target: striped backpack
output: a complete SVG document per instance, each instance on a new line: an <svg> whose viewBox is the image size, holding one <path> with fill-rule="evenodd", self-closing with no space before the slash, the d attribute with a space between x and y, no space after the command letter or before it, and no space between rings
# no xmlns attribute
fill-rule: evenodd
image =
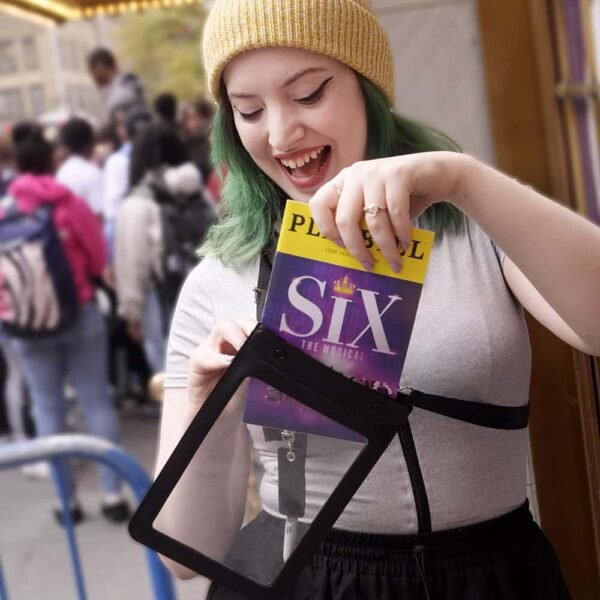
<svg viewBox="0 0 600 600"><path fill-rule="evenodd" d="M0 318L4 331L11 336L26 338L36 338L56 333L73 323L78 314L79 304L71 268L53 220L53 206L44 204L31 213L21 212L12 196L6 196L0 202Z"/></svg>

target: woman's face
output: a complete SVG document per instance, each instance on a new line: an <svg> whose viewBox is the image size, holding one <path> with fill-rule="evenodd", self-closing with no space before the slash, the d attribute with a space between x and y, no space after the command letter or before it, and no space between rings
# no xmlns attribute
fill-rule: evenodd
<svg viewBox="0 0 600 600"><path fill-rule="evenodd" d="M232 60L223 74L228 96L233 108L235 124L243 145L260 168L294 200L308 201L317 189L332 178L342 169L365 158L367 135L366 115L362 91L357 77L353 70L334 59L300 49L282 48L267 48L248 51Z"/></svg>

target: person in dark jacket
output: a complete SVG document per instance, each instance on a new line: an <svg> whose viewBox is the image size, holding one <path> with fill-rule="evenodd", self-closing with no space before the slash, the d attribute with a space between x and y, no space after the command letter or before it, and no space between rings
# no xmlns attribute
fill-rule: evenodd
<svg viewBox="0 0 600 600"><path fill-rule="evenodd" d="M134 73L121 72L114 54L106 48L100 47L91 52L88 57L88 68L91 76L104 97L106 110L109 117L113 117L117 111L128 111L134 108L146 108L144 85Z"/></svg>

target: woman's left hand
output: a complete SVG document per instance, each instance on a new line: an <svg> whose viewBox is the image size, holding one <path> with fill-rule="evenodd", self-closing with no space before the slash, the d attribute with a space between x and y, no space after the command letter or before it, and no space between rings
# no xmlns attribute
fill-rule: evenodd
<svg viewBox="0 0 600 600"><path fill-rule="evenodd" d="M370 271L375 262L365 243L360 223L364 216L371 236L394 270L398 271L403 263L397 243L405 250L411 242L411 220L423 214L432 204L442 201L451 201L462 194L471 158L459 153L439 151L399 156L359 162L342 170L339 174L318 190L309 203L315 223L322 235L342 245Z"/></svg>
<svg viewBox="0 0 600 600"><path fill-rule="evenodd" d="M375 260L366 246L360 224L364 216L371 237L395 271L399 270L402 260L396 239L404 250L410 243L411 221L436 202L447 201L469 216L505 253L502 265L504 277L513 294L533 316L566 342L587 353L600 355L600 228L556 202L551 201L533 189L467 155L449 152L428 152L360 162L342 170L336 177L319 189L309 202L315 223L322 235L341 244L370 271Z"/></svg>

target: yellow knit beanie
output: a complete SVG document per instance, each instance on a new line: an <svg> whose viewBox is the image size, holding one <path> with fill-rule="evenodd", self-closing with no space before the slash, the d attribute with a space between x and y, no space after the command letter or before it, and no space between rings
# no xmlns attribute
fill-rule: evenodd
<svg viewBox="0 0 600 600"><path fill-rule="evenodd" d="M385 95L392 106L394 99L394 82L392 54L387 37L371 10L369 0L215 0L204 30L203 47L209 90L218 102L221 75L227 64L236 56L250 49L269 47L289 47L305 49L331 57L349 66L375 84Z"/></svg>

